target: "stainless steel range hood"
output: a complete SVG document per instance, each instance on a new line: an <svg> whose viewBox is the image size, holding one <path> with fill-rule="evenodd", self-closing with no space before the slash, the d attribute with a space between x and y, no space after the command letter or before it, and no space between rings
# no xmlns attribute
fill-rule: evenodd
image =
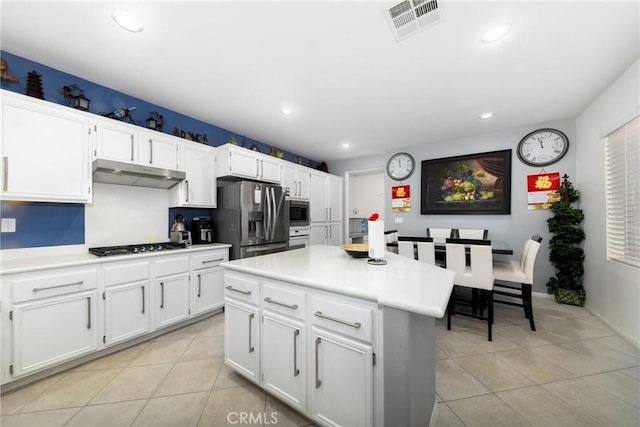
<svg viewBox="0 0 640 427"><path fill-rule="evenodd" d="M156 188L165 189L169 189L187 177L184 172L165 169L102 159L97 159L93 161L93 181L103 183Z"/></svg>

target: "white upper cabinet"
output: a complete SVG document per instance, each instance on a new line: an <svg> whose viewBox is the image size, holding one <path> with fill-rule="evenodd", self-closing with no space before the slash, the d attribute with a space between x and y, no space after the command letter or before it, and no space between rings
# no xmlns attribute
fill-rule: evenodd
<svg viewBox="0 0 640 427"><path fill-rule="evenodd" d="M89 116L72 109L33 98L2 91L2 118L1 167L2 186L1 199L6 200L85 203L91 202L91 185L90 128Z"/></svg>
<svg viewBox="0 0 640 427"><path fill-rule="evenodd" d="M139 137L140 143L139 150L143 164L151 166L173 170L180 170L178 159L179 144L183 141L178 141L176 137L172 136L167 136L155 131L139 131Z"/></svg>
<svg viewBox="0 0 640 427"><path fill-rule="evenodd" d="M112 119L98 119L94 126L96 137L94 153L94 157L103 159L133 163L139 163L137 130L133 126L122 123Z"/></svg>
<svg viewBox="0 0 640 427"><path fill-rule="evenodd" d="M324 173L312 172L310 175L310 222L341 221L342 199L342 178Z"/></svg>
<svg viewBox="0 0 640 427"><path fill-rule="evenodd" d="M217 196L216 181L215 148L188 141L181 142L180 153L180 164L187 177L172 189L173 206L195 207L208 208L216 208Z"/></svg>
<svg viewBox="0 0 640 427"><path fill-rule="evenodd" d="M180 139L154 131L145 130L132 124L119 122L113 119L97 118L94 127L96 134L94 157L97 158L151 166L173 170L179 170L178 154Z"/></svg>
<svg viewBox="0 0 640 427"><path fill-rule="evenodd" d="M240 147L229 144L225 144L217 148L216 157L217 164L216 171L217 177L232 176L251 179L268 182L281 183L281 160Z"/></svg>
<svg viewBox="0 0 640 427"><path fill-rule="evenodd" d="M309 200L310 174L309 169L301 166L297 166L292 163L285 162L282 166L282 186L289 189L289 197L292 199L305 200Z"/></svg>

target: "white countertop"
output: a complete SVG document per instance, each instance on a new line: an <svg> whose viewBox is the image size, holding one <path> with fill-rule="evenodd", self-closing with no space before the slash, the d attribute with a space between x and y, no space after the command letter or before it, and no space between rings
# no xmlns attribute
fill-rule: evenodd
<svg viewBox="0 0 640 427"><path fill-rule="evenodd" d="M353 258L336 246L315 245L301 249L220 263L227 269L306 286L325 291L373 301L381 305L439 318L444 316L453 285L454 273L448 270L387 252L385 259L388 263L382 266L367 264L367 258Z"/></svg>
<svg viewBox="0 0 640 427"><path fill-rule="evenodd" d="M7 259L2 258L0 261L0 275L37 271L45 269L69 267L82 265L120 261L145 258L164 255L173 255L225 248L231 247L231 245L223 243L213 243L211 244L194 245L187 248L167 251L151 252L141 254L121 255L101 257L91 254L87 251L81 252L74 251L70 253L65 253L63 249L58 250L54 250L48 255L31 257L27 256L19 258Z"/></svg>

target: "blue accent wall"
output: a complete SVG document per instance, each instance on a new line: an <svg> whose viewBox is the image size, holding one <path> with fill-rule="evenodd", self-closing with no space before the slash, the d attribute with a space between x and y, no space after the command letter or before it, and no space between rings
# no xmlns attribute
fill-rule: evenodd
<svg viewBox="0 0 640 427"><path fill-rule="evenodd" d="M261 153L268 153L271 147L264 143L202 121L197 120L179 113L75 76L26 59L5 51L0 51L0 55L7 61L8 67L7 71L18 79L18 83L12 83L6 80L0 81L0 88L22 94L26 93L27 74L33 70L40 74L45 100L62 105L66 105L62 90L62 86L77 85L90 100L90 112L96 114L106 114L121 108L136 107L131 116L139 125L145 126L151 111L155 111L163 116L162 133L172 134L174 128L193 134L206 135L210 146L220 146L234 139L239 145L244 144L247 148L256 145ZM16 202L1 202L0 207L0 217L17 219L17 233L0 233L0 249L6 249L77 244L83 244L85 239L84 206L75 204ZM194 216L212 216L213 210L180 208L169 210L170 224L178 212L183 213L189 224ZM317 169L319 162L310 159L302 158L301 164ZM297 156L293 153L277 149L283 152L285 160L295 162Z"/></svg>
<svg viewBox="0 0 640 427"><path fill-rule="evenodd" d="M0 233L0 248L7 249L65 245L84 244L85 240L84 231L85 220L84 205L80 204L17 202L2 201L0 207L2 218L16 218L16 233Z"/></svg>

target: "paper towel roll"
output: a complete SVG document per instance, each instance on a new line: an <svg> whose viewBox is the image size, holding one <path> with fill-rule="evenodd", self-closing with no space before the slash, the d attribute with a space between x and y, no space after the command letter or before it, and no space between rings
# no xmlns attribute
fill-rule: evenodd
<svg viewBox="0 0 640 427"><path fill-rule="evenodd" d="M386 245L384 237L384 221L368 221L368 232L369 254L369 258L380 259L384 258L385 254Z"/></svg>

